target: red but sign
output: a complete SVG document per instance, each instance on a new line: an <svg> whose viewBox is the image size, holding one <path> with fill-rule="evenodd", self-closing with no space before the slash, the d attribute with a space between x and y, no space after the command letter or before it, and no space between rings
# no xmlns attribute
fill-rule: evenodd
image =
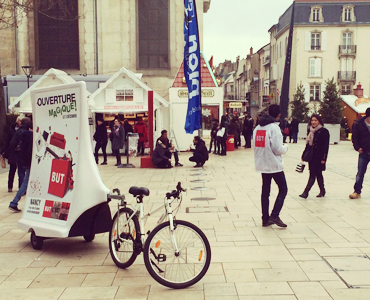
<svg viewBox="0 0 370 300"><path fill-rule="evenodd" d="M53 159L52 164L49 183L48 193L49 193L62 198L64 197L69 187L69 183L71 176L71 161L69 160Z"/></svg>
<svg viewBox="0 0 370 300"><path fill-rule="evenodd" d="M54 202L55 201L47 200L46 199L43 213L43 217L50 218L51 216L53 206Z"/></svg>
<svg viewBox="0 0 370 300"><path fill-rule="evenodd" d="M265 140L266 134L266 130L257 130L255 138L255 147L260 147L264 148L265 146Z"/></svg>

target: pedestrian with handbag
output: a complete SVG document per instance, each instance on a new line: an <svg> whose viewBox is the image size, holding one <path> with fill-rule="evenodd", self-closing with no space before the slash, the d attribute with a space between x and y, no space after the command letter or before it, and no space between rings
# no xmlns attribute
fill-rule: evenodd
<svg viewBox="0 0 370 300"><path fill-rule="evenodd" d="M110 137L110 138L112 145L112 151L114 156L115 154L116 158L116 162L115 166L117 166L121 165L121 158L120 149L123 149L125 144L125 132L124 127L123 127L118 119L114 119L114 125L111 132Z"/></svg>
<svg viewBox="0 0 370 300"><path fill-rule="evenodd" d="M226 143L229 131L229 123L228 118L225 114L221 117L220 128L217 134L218 135L220 139L221 151L221 156L226 156ZM221 133L223 133L222 137L221 134Z"/></svg>
<svg viewBox="0 0 370 300"><path fill-rule="evenodd" d="M324 180L322 172L326 170L326 164L329 147L329 143L330 137L329 131L325 128L321 116L313 114L310 119L310 123L309 132L306 139L306 146L304 151L302 155L302 160L308 162L309 170L309 179L306 187L303 193L299 196L305 199L308 197L310 189L311 189L317 179L318 184L320 189L320 193L315 197L324 197L326 193L324 185Z"/></svg>

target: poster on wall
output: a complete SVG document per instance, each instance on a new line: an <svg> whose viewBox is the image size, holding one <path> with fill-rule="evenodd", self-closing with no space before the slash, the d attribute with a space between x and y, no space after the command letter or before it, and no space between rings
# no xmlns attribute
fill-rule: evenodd
<svg viewBox="0 0 370 300"><path fill-rule="evenodd" d="M108 190L101 181L100 175L95 163L88 132L88 120L85 93L85 83L78 83L39 89L35 89L31 95L31 99L33 107L33 126L34 138L30 176L22 218L17 226L25 230L32 228L40 236L67 237L70 228L81 213L96 204L105 200ZM84 179L84 174L89 174L88 178ZM91 184L90 189L86 187Z"/></svg>

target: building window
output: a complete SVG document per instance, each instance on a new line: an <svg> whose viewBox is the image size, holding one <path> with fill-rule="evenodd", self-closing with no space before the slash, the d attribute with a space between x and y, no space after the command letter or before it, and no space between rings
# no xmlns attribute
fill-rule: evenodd
<svg viewBox="0 0 370 300"><path fill-rule="evenodd" d="M79 52L79 43L78 12L78 0L71 0L67 3L69 12L68 21L60 19L60 17L65 9L56 4L52 9L47 9L47 15L41 13L37 13L36 24L37 24L36 37L36 54L38 66L38 69L47 69L51 68L62 69L80 69ZM41 4L41 10L44 5L49 5L47 4Z"/></svg>
<svg viewBox="0 0 370 300"><path fill-rule="evenodd" d="M342 21L345 22L355 22L356 20L356 18L354 12L354 6L352 5L345 5L344 7L343 5L342 17Z"/></svg>
<svg viewBox="0 0 370 300"><path fill-rule="evenodd" d="M350 95L351 93L351 85L349 84L344 84L346 85L342 85L341 88L341 95Z"/></svg>
<svg viewBox="0 0 370 300"><path fill-rule="evenodd" d="M321 33L311 33L311 50L321 50L321 44L320 46L321 38Z"/></svg>
<svg viewBox="0 0 370 300"><path fill-rule="evenodd" d="M116 101L133 101L133 89L128 89L126 90L116 90Z"/></svg>
<svg viewBox="0 0 370 300"><path fill-rule="evenodd" d="M317 57L315 58L310 58L310 66L309 77L321 77L321 58L317 58Z"/></svg>
<svg viewBox="0 0 370 300"><path fill-rule="evenodd" d="M311 8L311 12L309 20L311 22L324 22L323 14L321 6L312 6Z"/></svg>
<svg viewBox="0 0 370 300"><path fill-rule="evenodd" d="M138 69L169 69L170 66L169 61L169 0L139 0L138 3L138 48Z"/></svg>
<svg viewBox="0 0 370 300"><path fill-rule="evenodd" d="M320 101L320 85L315 84L311 84L313 85L310 85L310 101Z"/></svg>
<svg viewBox="0 0 370 300"><path fill-rule="evenodd" d="M344 14L344 21L351 21L351 10L350 8L346 8Z"/></svg>
<svg viewBox="0 0 370 300"><path fill-rule="evenodd" d="M342 45L347 47L345 48L352 48L350 47L352 44L352 32L344 32L342 37L343 37L343 43Z"/></svg>
<svg viewBox="0 0 370 300"><path fill-rule="evenodd" d="M312 10L314 11L312 12L313 16L313 21L316 22L314 21L319 21L319 9L317 8Z"/></svg>

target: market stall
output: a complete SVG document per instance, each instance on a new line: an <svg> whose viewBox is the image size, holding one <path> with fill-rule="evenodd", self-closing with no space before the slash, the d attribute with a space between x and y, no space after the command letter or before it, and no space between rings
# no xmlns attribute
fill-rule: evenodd
<svg viewBox="0 0 370 300"><path fill-rule="evenodd" d="M57 69L51 68L46 72L24 92L17 98L8 106L9 110L15 112L15 113L32 114L31 92L37 88L66 84L75 83L76 81L65 72Z"/></svg>
<svg viewBox="0 0 370 300"><path fill-rule="evenodd" d="M136 121L140 118L149 126L148 121L148 92L152 90L141 79L141 74L135 74L129 70L123 67L108 80L102 84L100 88L90 95L88 102L90 113L92 120L90 123L90 131L91 139L95 131L97 117L102 116L105 124L107 126L108 136L110 133L110 129L116 116L120 121L127 120L134 127ZM153 96L154 116L154 139L159 138L161 130L169 127L169 117L168 102L155 92ZM107 148L107 153L111 153L111 146L109 142Z"/></svg>
<svg viewBox="0 0 370 300"><path fill-rule="evenodd" d="M193 140L193 136L199 135L197 130L192 134L186 134L184 127L185 123L188 104L188 91L184 75L183 62L179 69L176 77L171 88L169 89L171 109L170 131L169 135L180 152L188 149ZM218 85L208 62L204 58L202 53L201 64L201 71L202 115L202 132L205 139L209 137L213 119L220 120L223 110L223 91L222 87L218 87Z"/></svg>

